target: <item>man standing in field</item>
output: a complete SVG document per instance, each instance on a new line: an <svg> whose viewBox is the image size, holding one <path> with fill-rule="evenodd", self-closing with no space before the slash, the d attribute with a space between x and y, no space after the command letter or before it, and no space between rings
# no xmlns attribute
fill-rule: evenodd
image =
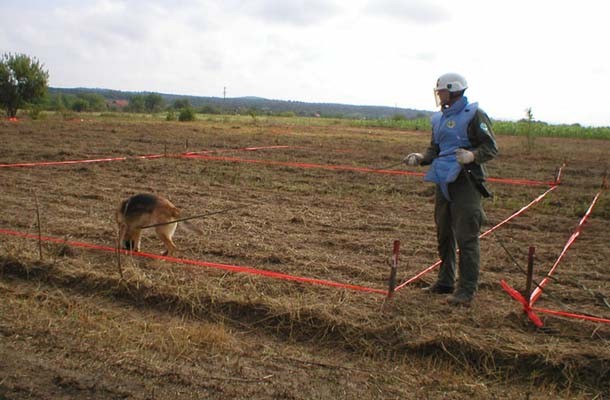
<svg viewBox="0 0 610 400"><path fill-rule="evenodd" d="M404 163L410 166L431 165L423 180L436 183L435 204L435 219L439 254L442 261L436 283L423 290L436 294L451 294L447 299L448 304L469 306L477 289L480 265L480 253L479 234L484 215L481 203L481 196L489 197L490 193L484 185L486 173L483 164L496 156L497 148L489 117L478 107L478 103L469 103L464 93L468 86L465 78L459 74L447 73L438 78L435 90L436 103L441 109L431 117L432 137L430 145L425 153L411 153L405 157ZM459 250L459 277L455 287L456 265L456 243Z"/></svg>

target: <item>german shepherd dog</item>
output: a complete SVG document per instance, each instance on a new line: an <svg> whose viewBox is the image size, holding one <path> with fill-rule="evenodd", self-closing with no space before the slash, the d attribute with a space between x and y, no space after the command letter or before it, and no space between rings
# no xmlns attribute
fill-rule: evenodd
<svg viewBox="0 0 610 400"><path fill-rule="evenodd" d="M141 234L142 228L150 225L163 224L154 228L158 238L164 243L166 250L163 255L171 256L177 249L172 239L174 233L179 222L169 223L166 222L175 221L180 215L180 210L167 199L160 196L149 194L137 194L121 202L119 207L116 212L116 218L119 228L119 244L123 244L123 249L140 251Z"/></svg>

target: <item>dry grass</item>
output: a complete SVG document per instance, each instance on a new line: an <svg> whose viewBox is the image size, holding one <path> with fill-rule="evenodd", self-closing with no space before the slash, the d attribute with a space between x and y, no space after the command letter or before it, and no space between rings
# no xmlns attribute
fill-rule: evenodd
<svg viewBox="0 0 610 400"><path fill-rule="evenodd" d="M417 283L398 292L393 300L385 301L383 296L333 289L135 257L122 257L123 278L119 275L114 254L55 244L43 244L43 260L39 262L37 242L4 236L0 244L0 325L0 396L78 398L87 392L90 398L363 398L601 398L610 394L610 327L602 325L548 317L543 330L535 330L497 283L503 278L519 289L526 280L511 258L525 265L528 245L536 244L538 277L550 267L598 188L610 148L610 142L539 138L539 153L525 153L517 138L499 137L501 156L490 164L491 176L551 180L556 167L568 159L563 186L546 200L483 242L482 285L471 309L454 309L419 292ZM184 258L246 266L384 289L389 272L388 260L393 240L401 239L400 282L436 260L430 187L416 178L259 165L166 158L56 167L2 169L0 228L36 233L34 192L40 204L43 235L114 247L116 232L111 212L121 199L138 192L149 191L166 195L188 215L237 207L246 207L196 222L205 233L198 237L179 230L175 238ZM187 124L93 119L80 123L51 120L0 125L0 138L9 145L0 149L0 162L77 159L184 151L210 149L243 158L370 167L389 165L408 151L422 149L429 139L427 134L330 126L296 126L270 121L253 126L206 120ZM610 298L607 269L610 204L606 195L601 199L585 230L563 262L541 303L548 308L568 309L608 317L609 309L602 300ZM495 198L485 204L490 224L497 223L541 193L544 188L494 185ZM238 147L288 145L290 149L243 152ZM150 236L143 241L144 251L161 252L162 244Z"/></svg>

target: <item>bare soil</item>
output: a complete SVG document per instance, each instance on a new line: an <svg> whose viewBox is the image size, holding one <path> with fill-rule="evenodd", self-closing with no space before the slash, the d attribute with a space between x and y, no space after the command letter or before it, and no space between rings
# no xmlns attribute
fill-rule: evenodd
<svg viewBox="0 0 610 400"><path fill-rule="evenodd" d="M403 282L437 261L433 208L433 187L417 176L299 167L281 163L336 165L421 172L425 169L396 166L406 153L425 150L430 133L351 127L344 121L218 117L186 123L112 117L87 116L70 122L50 117L41 121L0 122L0 164L127 157L119 161L0 168L0 230L38 235L59 239L58 243L0 233L0 399L549 399L610 399L610 325L540 314L545 326L537 329L499 285L502 280L523 291L529 246L536 246L535 279L539 282L551 268L599 189L610 158L610 141L538 138L530 151L524 138L498 136L500 155L487 166L493 178L552 181L558 167L565 163L560 188L482 241L481 285L471 308L447 306L444 296L426 295L420 289L435 280L435 270L387 298L381 294L289 281L170 261L123 254L119 265L116 253L76 246L74 242L114 248L117 234L113 214L120 201L138 192L166 195L187 216L229 210L191 221L204 232L196 235L179 227L175 236L180 258L253 268L383 290L387 289L393 240L401 240L397 282ZM559 265L537 306L610 319L610 200L607 191L603 193L583 229ZM548 189L545 185L534 186L490 183L494 198L484 201L488 228L501 222ZM161 254L163 246L150 231L141 244L144 252ZM233 158L224 160L175 157L186 151ZM147 154L162 154L161 158L137 158Z"/></svg>

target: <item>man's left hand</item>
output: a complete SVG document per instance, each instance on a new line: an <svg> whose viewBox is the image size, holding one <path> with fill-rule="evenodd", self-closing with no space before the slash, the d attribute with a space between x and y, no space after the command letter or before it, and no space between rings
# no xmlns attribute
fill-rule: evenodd
<svg viewBox="0 0 610 400"><path fill-rule="evenodd" d="M469 164L473 162L475 158L475 156L473 152L462 148L458 148L456 151L456 156L458 163L463 164Z"/></svg>

